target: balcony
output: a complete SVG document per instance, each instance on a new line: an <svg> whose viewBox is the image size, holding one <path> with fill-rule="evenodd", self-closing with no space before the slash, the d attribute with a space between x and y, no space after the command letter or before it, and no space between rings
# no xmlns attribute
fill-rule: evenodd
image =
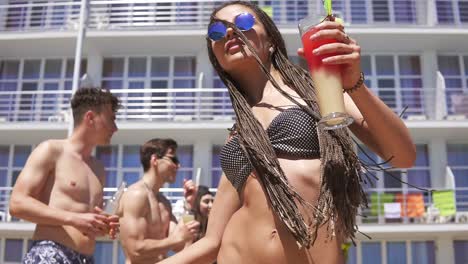
<svg viewBox="0 0 468 264"><path fill-rule="evenodd" d="M229 95L226 89L200 88L148 88L146 89L115 89L110 91L120 98L122 105L117 114L118 121L130 122L139 121L178 121L182 122L203 121L234 121L234 112L231 106ZM386 88L373 91L396 113L400 115L405 108L402 118L410 120L466 120L468 116L468 95L460 91L456 93L452 91L442 92L442 97L436 93L437 89L426 89L404 88L392 89ZM71 90L57 90L31 91L25 90L21 91L0 89L0 123L10 123L14 122L25 123L37 122L50 123L63 123L69 121L69 102L71 95Z"/></svg>
<svg viewBox="0 0 468 264"><path fill-rule="evenodd" d="M457 187L454 191L441 189L435 190L431 193L411 188L381 188L383 189L374 188L368 189L366 193L369 204L368 208L364 209L361 213L364 217L358 217L358 224L410 224L459 223L468 223L468 188L464 187Z"/></svg>
<svg viewBox="0 0 468 264"><path fill-rule="evenodd" d="M113 30L198 29L203 29L209 20L209 16L214 7L224 1L130 0L89 0L88 5L88 28L94 30ZM341 13L346 22L353 26L360 27L393 27L397 26L430 27L437 26L464 27L468 22L468 0L430 0L426 1L412 0L334 0L334 10ZM7 32L62 31L72 31L77 29L79 24L80 2L76 1L53 0L49 1L37 0L8 0L6 4L0 5L0 31ZM277 0L267 1L256 1L273 19L281 27L295 28L299 19L306 16L313 10L321 9L321 1Z"/></svg>
<svg viewBox="0 0 468 264"><path fill-rule="evenodd" d="M117 120L122 121L199 121L203 120L224 121L232 121L234 116L228 92L224 89L170 88L166 89L119 89L110 91L120 98L122 106L117 113ZM5 122L69 122L68 110L71 90L57 91L0 91L0 121Z"/></svg>
<svg viewBox="0 0 468 264"><path fill-rule="evenodd" d="M468 224L468 187L451 190L435 190L435 192L448 194L449 200L451 194L452 209L447 210L447 206L442 208L439 201L448 202L445 200L435 200L435 194L426 193L408 188L406 189L387 188L383 189L367 189L369 207L359 214L357 221L359 225L388 224L448 224L453 223ZM9 215L8 206L12 188L10 187L0 187L0 222L15 222L22 221ZM174 205L178 200L183 199L183 188L161 188L161 191L169 200ZM104 188L104 201L108 200L117 188ZM216 188L211 190L216 193ZM441 197L445 199L448 197Z"/></svg>

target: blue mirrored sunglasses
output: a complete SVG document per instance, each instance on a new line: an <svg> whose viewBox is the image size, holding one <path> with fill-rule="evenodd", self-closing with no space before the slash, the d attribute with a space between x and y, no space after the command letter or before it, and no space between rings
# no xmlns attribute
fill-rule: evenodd
<svg viewBox="0 0 468 264"><path fill-rule="evenodd" d="M226 36L227 32L227 27L224 22L218 21L213 23L208 27L208 31L207 35L211 40L216 41L220 40ZM236 16L234 20L234 24L236 25L238 29L242 31L246 31L251 30L255 23L255 17L251 14L247 12L245 12Z"/></svg>

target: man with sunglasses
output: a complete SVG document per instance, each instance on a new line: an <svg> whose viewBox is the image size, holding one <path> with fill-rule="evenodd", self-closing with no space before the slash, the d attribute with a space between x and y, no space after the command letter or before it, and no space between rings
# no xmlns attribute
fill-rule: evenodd
<svg viewBox="0 0 468 264"><path fill-rule="evenodd" d="M169 251L178 251L191 242L198 231L200 224L196 221L191 221L185 224L182 220L178 223L173 215L170 203L163 195L159 193L159 189L166 183L171 183L175 182L177 170L181 166L176 155L177 143L171 139L156 139L150 140L140 147L140 158L144 173L141 179L129 187L122 197L118 211L120 219L120 238L127 259L126 263L153 263L164 258Z"/></svg>

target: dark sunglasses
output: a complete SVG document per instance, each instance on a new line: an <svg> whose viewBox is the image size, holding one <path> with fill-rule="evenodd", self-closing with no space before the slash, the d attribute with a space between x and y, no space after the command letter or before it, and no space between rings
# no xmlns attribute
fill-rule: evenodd
<svg viewBox="0 0 468 264"><path fill-rule="evenodd" d="M227 27L225 22L217 21L209 25L208 30L207 37L214 41L218 41L225 37L227 33ZM246 31L251 30L255 23L255 17L251 14L247 12L242 12L244 13L241 13L235 17L234 22L235 26L241 31Z"/></svg>
<svg viewBox="0 0 468 264"><path fill-rule="evenodd" d="M179 157L173 156L164 156L163 159L164 157L170 159L175 165L179 165L180 163L179 159L177 158Z"/></svg>

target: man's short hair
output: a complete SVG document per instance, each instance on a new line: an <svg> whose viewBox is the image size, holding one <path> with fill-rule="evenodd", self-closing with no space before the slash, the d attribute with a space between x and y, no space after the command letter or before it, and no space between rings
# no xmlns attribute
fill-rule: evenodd
<svg viewBox="0 0 468 264"><path fill-rule="evenodd" d="M169 138L165 139L155 138L150 140L143 144L140 148L140 160L143 167L144 172L148 171L150 167L150 161L152 155L156 155L158 158L162 158L167 152L170 149L177 150L177 142L174 140Z"/></svg>
<svg viewBox="0 0 468 264"><path fill-rule="evenodd" d="M80 124L82 120L84 115L87 111L91 110L98 113L102 110L102 107L108 104L111 105L112 110L115 114L120 106L119 99L115 95L111 94L108 90L97 88L81 88L76 91L71 100L71 106L75 125Z"/></svg>

